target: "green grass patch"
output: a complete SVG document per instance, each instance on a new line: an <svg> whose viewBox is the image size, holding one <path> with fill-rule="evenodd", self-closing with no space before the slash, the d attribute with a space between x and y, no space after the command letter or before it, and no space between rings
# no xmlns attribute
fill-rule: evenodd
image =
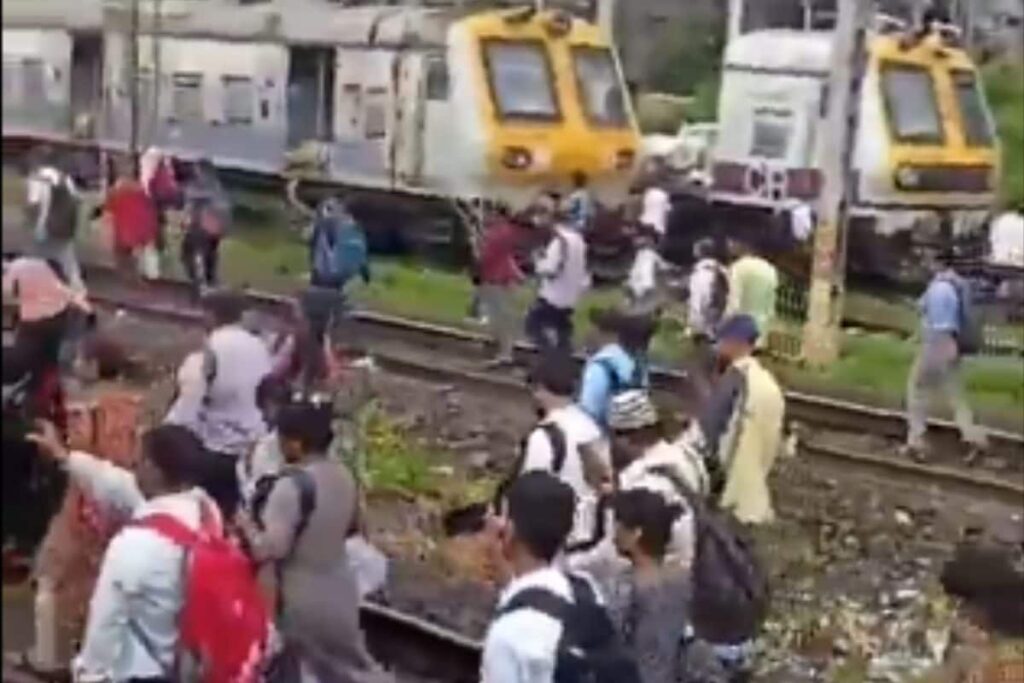
<svg viewBox="0 0 1024 683"><path fill-rule="evenodd" d="M438 495L439 477L433 467L442 459L420 440L411 435L385 412L377 402L370 402L360 412L357 421L360 437L359 448L363 449L364 466L360 476L367 489L372 492L390 492L413 497Z"/></svg>

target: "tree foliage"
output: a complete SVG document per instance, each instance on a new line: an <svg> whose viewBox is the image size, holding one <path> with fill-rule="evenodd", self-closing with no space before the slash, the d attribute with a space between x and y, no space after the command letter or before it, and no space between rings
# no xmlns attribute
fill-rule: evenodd
<svg viewBox="0 0 1024 683"><path fill-rule="evenodd" d="M987 67L983 72L986 94L996 122L1003 149L1003 178L1001 195L1002 200L1024 204L1024 67L1016 63L1006 62Z"/></svg>

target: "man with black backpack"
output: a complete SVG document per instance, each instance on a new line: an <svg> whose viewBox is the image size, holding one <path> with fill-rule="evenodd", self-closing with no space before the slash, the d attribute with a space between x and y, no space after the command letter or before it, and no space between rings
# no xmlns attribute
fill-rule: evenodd
<svg viewBox="0 0 1024 683"><path fill-rule="evenodd" d="M285 653L269 681L299 681L301 669L309 669L319 681L386 681L393 680L379 668L366 649L359 623L359 597L356 578L351 570L345 540L357 527L360 502L356 483L347 466L330 458L328 451L334 436L332 428L332 404L308 399L283 406L277 416L277 438L285 464L282 471L257 483L248 514L239 515L239 523L254 560L269 573L263 578L274 587L274 612L284 639Z"/></svg>
<svg viewBox="0 0 1024 683"><path fill-rule="evenodd" d="M937 390L941 390L952 402L961 437L969 446L967 461L972 464L987 448L986 434L975 425L972 412L966 397L962 374L962 357L980 352L983 341L982 329L974 308L970 284L954 270L951 255L944 255L939 268L919 302L922 315L921 347L910 373L907 390L908 434L902 453L919 461L926 459L925 436L927 424L929 398Z"/></svg>
<svg viewBox="0 0 1024 683"><path fill-rule="evenodd" d="M546 472L531 472L515 480L506 492L503 514L493 520L492 531L495 536L495 562L509 580L499 598L497 612L485 639L481 683L641 683L638 667L623 650L612 622L591 582L583 577L567 574L555 566L555 561L572 527L575 504L572 489Z"/></svg>
<svg viewBox="0 0 1024 683"><path fill-rule="evenodd" d="M647 388L649 381L649 371L646 356L646 350L654 331L655 323L649 317L629 315L613 309L594 311L592 322L601 335L603 344L596 353L589 358L584 368L578 405L605 431L608 427L608 411L614 396L626 390Z"/></svg>
<svg viewBox="0 0 1024 683"><path fill-rule="evenodd" d="M85 288L75 248L75 238L79 222L80 199L74 181L61 167L50 150L44 149L37 153L38 163L27 180L27 202L31 226L40 257L56 261L60 266L66 279L72 288L83 292Z"/></svg>

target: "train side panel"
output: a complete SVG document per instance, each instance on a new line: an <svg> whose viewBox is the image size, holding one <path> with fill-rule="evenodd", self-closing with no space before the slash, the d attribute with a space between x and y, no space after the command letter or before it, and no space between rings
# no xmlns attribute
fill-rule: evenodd
<svg viewBox="0 0 1024 683"><path fill-rule="evenodd" d="M279 45L162 37L157 55L151 36L139 38L139 141L142 146L157 145L177 156L189 158L207 157L224 166L274 172L280 170L285 150L286 128L285 90L287 75L287 51ZM110 34L106 40L105 81L108 85L106 114L102 143L125 150L129 142L132 98L127 45L121 36Z"/></svg>
<svg viewBox="0 0 1024 683"><path fill-rule="evenodd" d="M2 31L3 45L3 132L5 136L36 137L47 139L61 139L67 136L70 130L71 41L68 33L60 30L6 29Z"/></svg>

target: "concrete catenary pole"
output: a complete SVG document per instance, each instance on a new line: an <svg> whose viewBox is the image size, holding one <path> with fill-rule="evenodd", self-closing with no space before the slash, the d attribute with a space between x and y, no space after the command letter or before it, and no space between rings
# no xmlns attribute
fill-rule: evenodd
<svg viewBox="0 0 1024 683"><path fill-rule="evenodd" d="M844 297L846 233L850 200L854 193L853 157L857 130L861 87L866 59L866 33L874 8L874 0L839 0L824 130L818 152L819 163L824 179L818 225L815 235L807 322L804 329L802 350L805 361L814 366L823 366L835 361L839 352L839 331Z"/></svg>
<svg viewBox="0 0 1024 683"><path fill-rule="evenodd" d="M129 150L134 173L137 177L139 171L138 161L139 163L138 149L140 120L139 85L139 66L140 0L130 0L129 55L129 70L130 121Z"/></svg>

